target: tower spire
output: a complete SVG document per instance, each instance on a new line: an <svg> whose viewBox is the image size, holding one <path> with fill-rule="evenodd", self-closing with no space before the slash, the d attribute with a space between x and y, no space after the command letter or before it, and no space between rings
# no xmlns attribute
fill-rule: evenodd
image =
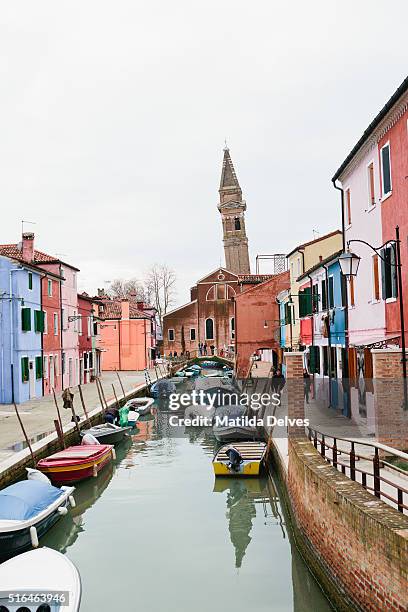
<svg viewBox="0 0 408 612"><path fill-rule="evenodd" d="M226 146L224 149L221 177L219 190L220 200L218 207L222 218L224 251L225 251L226 268L232 272L239 274L250 274L250 269L248 247L248 241L245 228L245 217L246 203L242 198L242 192L236 174L230 154L229 148Z"/></svg>

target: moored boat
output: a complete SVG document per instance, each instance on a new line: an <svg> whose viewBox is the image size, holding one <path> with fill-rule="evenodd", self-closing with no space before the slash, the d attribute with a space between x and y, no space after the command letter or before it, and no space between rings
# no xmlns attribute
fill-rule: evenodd
<svg viewBox="0 0 408 612"><path fill-rule="evenodd" d="M126 402L125 406L129 407L130 410L134 410L139 413L140 417L151 413L151 408L154 403L154 399L150 397L140 397L131 399Z"/></svg>
<svg viewBox="0 0 408 612"><path fill-rule="evenodd" d="M11 559L0 565L0 583L1 587L0 600L0 610L5 610L9 612L37 610L36 611L52 612L62 610L66 612L79 612L81 597L81 580L78 570L68 557L52 549L46 547L26 552Z"/></svg>
<svg viewBox="0 0 408 612"><path fill-rule="evenodd" d="M45 478L43 474L39 474L42 480L29 480L21 481L7 487L0 492L0 558L6 558L38 546L39 540L63 515L67 514L69 507L75 507L75 502L73 497L74 487L63 487L59 488L52 486L50 481Z"/></svg>
<svg viewBox="0 0 408 612"><path fill-rule="evenodd" d="M44 459L40 460L37 467L50 478L53 483L71 483L80 481L90 477L96 477L101 470L115 457L115 452L113 446L108 444L96 444L94 445L85 445L71 446Z"/></svg>
<svg viewBox="0 0 408 612"><path fill-rule="evenodd" d="M213 421L213 432L217 440L221 442L231 442L239 440L256 440L262 439L262 435L256 426L248 424L249 418L247 415L247 407L240 405L224 405L217 408Z"/></svg>
<svg viewBox="0 0 408 612"><path fill-rule="evenodd" d="M97 441L101 444L110 444L114 445L119 443L128 435L132 428L131 426L125 427L120 427L115 425L111 423L102 423L104 424L97 425L85 430L80 431L82 437L89 434L95 437Z"/></svg>
<svg viewBox="0 0 408 612"><path fill-rule="evenodd" d="M214 475L222 477L231 476L239 477L252 476L259 476L262 467L265 461L267 446L265 442L254 441L254 442L245 441L243 442L236 442L222 446L215 454L213 460Z"/></svg>
<svg viewBox="0 0 408 612"><path fill-rule="evenodd" d="M167 398L176 391L176 385L172 382L166 379L162 379L157 381L153 383L151 387L150 392L153 398Z"/></svg>

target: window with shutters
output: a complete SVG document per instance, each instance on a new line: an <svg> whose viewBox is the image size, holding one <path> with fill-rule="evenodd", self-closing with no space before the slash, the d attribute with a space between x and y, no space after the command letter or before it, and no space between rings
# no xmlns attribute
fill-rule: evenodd
<svg viewBox="0 0 408 612"><path fill-rule="evenodd" d="M350 275L349 282L349 306L354 307L355 305L355 287L354 285L355 281L355 277L351 276Z"/></svg>
<svg viewBox="0 0 408 612"><path fill-rule="evenodd" d="M29 290L32 290L33 288L33 276L31 272L29 272L28 275L28 286Z"/></svg>
<svg viewBox="0 0 408 612"><path fill-rule="evenodd" d="M377 254L374 254L372 258L372 269L373 291L373 300L377 302L380 298L380 294L379 271L379 258Z"/></svg>
<svg viewBox="0 0 408 612"><path fill-rule="evenodd" d="M340 275L341 299L341 306L346 307L347 305L347 283L346 278L340 271Z"/></svg>
<svg viewBox="0 0 408 612"><path fill-rule="evenodd" d="M304 289L299 291L299 317L304 317L309 316L312 312L312 306L311 287L305 287Z"/></svg>
<svg viewBox="0 0 408 612"><path fill-rule="evenodd" d="M327 295L326 280L324 279L322 279L322 310L327 310Z"/></svg>
<svg viewBox="0 0 408 612"><path fill-rule="evenodd" d="M52 297L52 292L53 288L52 281L51 279L48 279L48 296L51 297Z"/></svg>
<svg viewBox="0 0 408 612"><path fill-rule="evenodd" d="M348 225L350 225L352 220L351 213L351 194L350 189L349 187L346 191L345 195L346 199L346 221Z"/></svg>
<svg viewBox="0 0 408 612"><path fill-rule="evenodd" d="M287 301L284 306L285 316L285 325L290 325L292 322L292 308L291 306Z"/></svg>
<svg viewBox="0 0 408 612"><path fill-rule="evenodd" d="M333 276L329 276L328 281L328 307L329 309L334 308L335 305L334 300L334 278Z"/></svg>
<svg viewBox="0 0 408 612"><path fill-rule="evenodd" d="M24 383L29 381L29 361L28 357L22 357L21 360L21 364L22 382Z"/></svg>
<svg viewBox="0 0 408 612"><path fill-rule="evenodd" d="M174 329L169 329L168 332L168 340L172 342L175 338L175 334Z"/></svg>
<svg viewBox="0 0 408 612"><path fill-rule="evenodd" d="M390 245L382 249L381 254L382 258L381 262L382 282L382 296L384 300L389 299L396 298L398 293L397 290L397 274L395 245Z"/></svg>
<svg viewBox="0 0 408 612"><path fill-rule="evenodd" d="M42 360L41 356L36 356L35 359L35 368L36 378L37 380L42 378L43 377L43 373Z"/></svg>
<svg viewBox="0 0 408 612"><path fill-rule="evenodd" d="M29 308L23 308L21 309L22 323L22 331L30 331L31 329L31 309Z"/></svg>
<svg viewBox="0 0 408 612"><path fill-rule="evenodd" d="M45 327L44 322L44 315L45 315L44 311L40 311L36 310L35 312L34 310L34 318L35 332L44 332Z"/></svg>
<svg viewBox="0 0 408 612"><path fill-rule="evenodd" d="M380 156L381 166L382 192L383 198L391 194L392 190L391 166L390 151L390 144L388 143L381 148Z"/></svg>
<svg viewBox="0 0 408 612"><path fill-rule="evenodd" d="M368 192L368 200L369 206L374 206L375 204L375 194L374 171L374 163L372 162L368 165L367 170Z"/></svg>
<svg viewBox="0 0 408 612"><path fill-rule="evenodd" d="M317 283L313 285L312 292L312 307L313 313L317 313L319 310L319 288Z"/></svg>

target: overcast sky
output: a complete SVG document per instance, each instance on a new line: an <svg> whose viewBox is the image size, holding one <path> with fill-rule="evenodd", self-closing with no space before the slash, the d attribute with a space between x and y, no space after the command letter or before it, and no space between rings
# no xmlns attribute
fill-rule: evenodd
<svg viewBox="0 0 408 612"><path fill-rule="evenodd" d="M165 262L176 270L178 278L178 304L188 301L187 287L223 262L221 223L217 207L223 145L226 137L247 205L247 227L252 265L257 253L289 252L297 243L313 239L313 230L323 233L340 226L339 194L332 187L330 178L375 115L407 74L407 1L330 0L306 2L219 0L150 0L12 1L0 3L0 243L11 243L20 240L22 218L36 223L25 228L35 232L38 249L57 255L81 269L79 290L91 291L115 278L143 277L152 262Z"/></svg>

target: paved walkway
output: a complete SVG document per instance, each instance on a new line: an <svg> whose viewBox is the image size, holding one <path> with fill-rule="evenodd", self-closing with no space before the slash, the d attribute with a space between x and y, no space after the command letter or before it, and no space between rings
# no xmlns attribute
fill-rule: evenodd
<svg viewBox="0 0 408 612"><path fill-rule="evenodd" d="M53 421L57 416L53 395L49 395L19 405L18 410L28 435L32 442L39 440L55 430ZM21 428L12 405L0 405L0 462L25 447L24 438ZM114 399L113 384L118 400L123 397L121 386L116 372L103 372L101 378L102 384L107 402ZM145 383L144 371L118 372L126 394L139 387ZM95 381L82 386L85 403L88 413L101 405ZM72 412L62 408L61 391L57 395L63 426L71 423ZM72 390L74 394L74 405L76 413L84 419L78 388L74 386ZM151 381L156 380L155 370L149 370Z"/></svg>

